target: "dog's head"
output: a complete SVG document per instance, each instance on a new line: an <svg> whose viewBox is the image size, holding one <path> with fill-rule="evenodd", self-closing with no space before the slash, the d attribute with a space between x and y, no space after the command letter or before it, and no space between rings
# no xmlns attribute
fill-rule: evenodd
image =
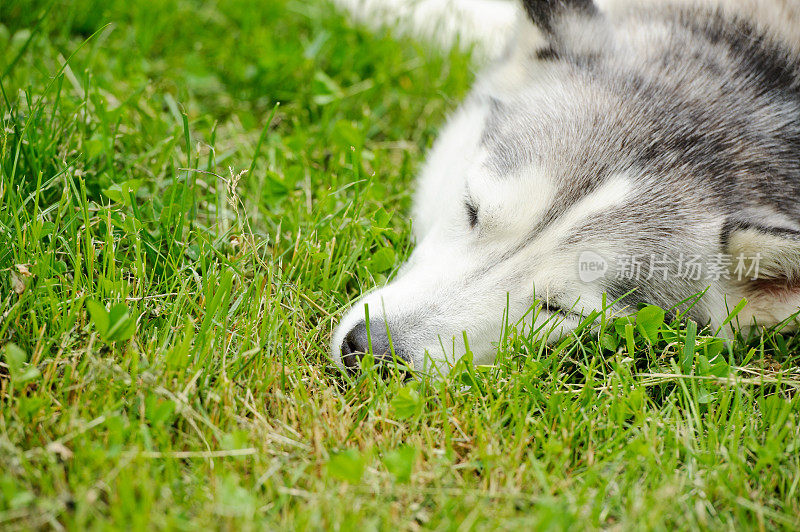
<svg viewBox="0 0 800 532"><path fill-rule="evenodd" d="M650 21L632 14L616 23L597 11L590 0L525 1L525 19L503 58L481 75L473 91L439 135L420 177L412 214L417 247L394 281L364 296L344 316L331 341L335 361L354 369L370 343L377 358L400 357L419 369L431 362L453 361L465 352L464 336L477 364L491 362L504 323L537 326L556 317L552 338L571 332L589 310L599 310L605 297L615 312L633 311L644 302L688 312L693 318L718 324L743 297L752 300L740 319L772 324L795 311L800 303L796 282L800 267L797 163L783 149L787 133L800 141L800 100L775 102L742 74L739 56L725 52L725 24L720 14L709 15L709 24L719 24L715 44L682 26L687 21L678 14ZM367 335L364 308L368 306L371 326ZM704 291L698 302L678 304ZM712 76L706 68L712 60L717 70ZM738 27L731 29L730 39L742 32ZM766 176L777 186L763 187Z"/></svg>

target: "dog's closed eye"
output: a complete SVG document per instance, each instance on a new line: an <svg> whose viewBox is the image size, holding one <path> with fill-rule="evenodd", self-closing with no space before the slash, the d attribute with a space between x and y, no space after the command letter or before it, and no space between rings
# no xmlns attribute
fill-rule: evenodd
<svg viewBox="0 0 800 532"><path fill-rule="evenodd" d="M470 228L475 228L478 223L478 207L471 200L467 200L465 203L467 213L467 217Z"/></svg>
<svg viewBox="0 0 800 532"><path fill-rule="evenodd" d="M542 301L542 308L548 312L556 314L564 314L566 311L556 303L550 301Z"/></svg>
<svg viewBox="0 0 800 532"><path fill-rule="evenodd" d="M563 317L565 318L570 317L575 317L579 318L583 316L571 309L564 308L557 303L552 301L542 300L541 305L542 309L551 314Z"/></svg>

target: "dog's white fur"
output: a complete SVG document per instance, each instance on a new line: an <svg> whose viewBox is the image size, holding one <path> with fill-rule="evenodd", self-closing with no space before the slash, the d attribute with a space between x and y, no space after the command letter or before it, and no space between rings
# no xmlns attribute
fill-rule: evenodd
<svg viewBox="0 0 800 532"><path fill-rule="evenodd" d="M353 19L369 26L374 30L390 27L401 34L407 34L431 43L443 49L459 46L464 50L477 45L479 57L492 59L499 55L508 42L509 34L519 17L520 9L517 3L504 0L335 0L335 4L348 12Z"/></svg>

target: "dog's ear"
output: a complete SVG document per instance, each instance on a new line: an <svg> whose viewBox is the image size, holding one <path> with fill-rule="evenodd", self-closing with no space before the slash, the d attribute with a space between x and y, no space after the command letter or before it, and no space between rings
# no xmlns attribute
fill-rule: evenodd
<svg viewBox="0 0 800 532"><path fill-rule="evenodd" d="M593 0L523 0L523 6L529 17L533 23L546 33L551 34L557 29L557 24L563 17L576 16L590 18L596 16L598 12Z"/></svg>
<svg viewBox="0 0 800 532"><path fill-rule="evenodd" d="M605 17L600 13L592 0L523 0L522 4L528 19L545 40L545 44L539 51L538 56L543 59L552 59L564 56L591 58L603 53L603 49L611 49L612 31Z"/></svg>
<svg viewBox="0 0 800 532"><path fill-rule="evenodd" d="M731 280L742 285L744 295L750 302L749 311L759 324L771 325L797 312L800 307L800 231L790 229L771 227L739 221L730 221L724 225L722 233L722 248L731 261Z"/></svg>

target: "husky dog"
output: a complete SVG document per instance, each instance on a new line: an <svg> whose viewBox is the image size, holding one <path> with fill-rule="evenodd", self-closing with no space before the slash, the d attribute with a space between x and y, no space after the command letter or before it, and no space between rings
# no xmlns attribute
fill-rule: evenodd
<svg viewBox="0 0 800 532"><path fill-rule="evenodd" d="M774 325L790 317L800 309L800 0L735 0L704 3L639 1L523 0L520 6L494 0L462 0L456 14L465 21L466 33L444 24L439 44L477 40L489 61L469 95L443 128L421 172L412 211L417 248L393 281L361 298L343 317L332 338L333 360L354 372L370 348L378 360L400 358L417 368L445 368L469 348L477 365L492 362L504 322L530 328L557 317L550 339L571 333L588 312L614 302L603 311L635 312L639 303L656 304L718 328L739 301L748 300L738 319L742 325ZM436 39L435 20L446 20L450 1L426 0L413 5L401 0L341 0L363 16L381 16L376 4L391 5L391 16L405 19ZM513 35L503 47L497 35ZM368 305L370 336L366 330L365 309Z"/></svg>

